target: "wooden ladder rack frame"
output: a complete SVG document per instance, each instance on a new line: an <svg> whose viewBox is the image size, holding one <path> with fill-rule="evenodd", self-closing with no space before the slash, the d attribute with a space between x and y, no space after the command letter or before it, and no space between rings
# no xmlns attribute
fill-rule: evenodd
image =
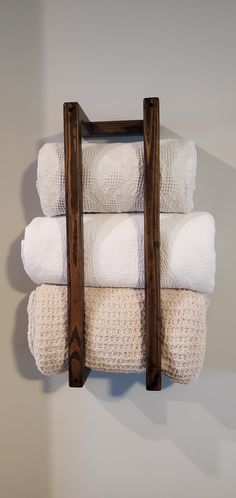
<svg viewBox="0 0 236 498"><path fill-rule="evenodd" d="M85 366L85 337L84 264L83 215L82 167L82 154L81 139L91 137L107 137L127 135L143 135L144 139L144 248L145 270L145 323L146 345L146 390L161 390L161 324L160 301L160 169L159 161L160 148L159 98L145 98L143 102L143 120L91 122L77 102L64 103L64 134L65 156L67 237L68 300L68 331L69 387L83 387L89 371Z"/></svg>

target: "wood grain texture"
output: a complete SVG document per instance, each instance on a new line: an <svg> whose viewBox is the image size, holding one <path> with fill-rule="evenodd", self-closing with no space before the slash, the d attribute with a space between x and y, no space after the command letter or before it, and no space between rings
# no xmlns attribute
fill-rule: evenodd
<svg viewBox="0 0 236 498"><path fill-rule="evenodd" d="M67 249L68 283L69 377L69 386L74 387L82 387L89 371L85 367L85 345L84 330L85 326L84 311L85 307L84 298L84 254L83 231L83 200L82 177L82 159L81 138L94 137L144 134L144 234L145 280L146 324L146 349L147 355L146 378L146 389L151 390L161 390L161 328L160 305L160 231L159 196L160 182L159 159L159 100L155 98L144 99L144 120L90 122L78 103L74 102L64 104L64 127L67 217Z"/></svg>
<svg viewBox="0 0 236 498"><path fill-rule="evenodd" d="M146 386L147 390L161 390L161 324L160 301L160 195L160 176L159 153L160 134L159 117L159 98L145 98L143 105L144 127L144 242L145 264L145 306L146 348Z"/></svg>
<svg viewBox="0 0 236 498"><path fill-rule="evenodd" d="M89 136L98 137L109 136L134 135L138 135L143 134L143 120L127 120L125 121L104 121L90 122L89 126L84 133L84 137Z"/></svg>
<svg viewBox="0 0 236 498"><path fill-rule="evenodd" d="M82 170L82 157L81 142L82 132L85 128L88 120L78 103L64 103L64 136L65 158L66 200L67 240L67 266L68 288L68 333L69 385L72 387L82 387L85 381L88 372L85 368L85 349L84 330L85 326L84 309L84 254L83 231Z"/></svg>

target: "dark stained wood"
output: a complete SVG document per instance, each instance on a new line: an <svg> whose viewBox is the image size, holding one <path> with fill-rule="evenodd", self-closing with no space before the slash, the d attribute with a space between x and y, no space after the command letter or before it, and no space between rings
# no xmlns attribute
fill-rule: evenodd
<svg viewBox="0 0 236 498"><path fill-rule="evenodd" d="M69 385L72 387L82 387L85 381L86 376L85 361L85 352L84 329L85 325L84 310L84 255L83 230L82 173L82 161L81 140L82 132L88 120L78 103L64 103L64 135L65 157L66 199L67 237L67 264L68 286L68 348L69 370Z"/></svg>
<svg viewBox="0 0 236 498"><path fill-rule="evenodd" d="M160 198L159 200L160 192L159 140L159 98L146 98L143 105L144 125L144 242L145 264L145 298L146 342L146 386L147 390L161 390L161 324L160 301Z"/></svg>
<svg viewBox="0 0 236 498"><path fill-rule="evenodd" d="M98 137L108 136L131 135L138 135L143 134L143 120L128 120L124 121L104 121L90 122L89 126L87 129L87 135L85 130L83 137L89 136Z"/></svg>
<svg viewBox="0 0 236 498"><path fill-rule="evenodd" d="M160 247L159 204L160 175L159 168L159 100L155 98L144 99L144 119L131 121L116 121L90 122L78 103L74 102L64 104L64 129L66 184L67 228L68 297L69 359L69 386L74 387L82 387L89 371L85 368L84 311L84 255L83 232L82 161L81 138L94 137L144 134L144 154L145 158L144 185L144 226L145 282L146 324L146 349L147 355L146 386L148 390L161 390L161 332L160 309Z"/></svg>

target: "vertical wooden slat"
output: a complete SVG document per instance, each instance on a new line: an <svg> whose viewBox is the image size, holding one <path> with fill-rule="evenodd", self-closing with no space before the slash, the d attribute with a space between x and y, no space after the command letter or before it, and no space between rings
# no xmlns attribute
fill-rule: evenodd
<svg viewBox="0 0 236 498"><path fill-rule="evenodd" d="M66 194L67 224L67 252L68 298L68 347L69 369L69 385L72 387L82 387L85 381L86 375L85 363L84 318L84 252L83 233L82 168L81 133L83 125L82 120L85 121L86 117L81 110L78 102L64 103L64 135L65 157Z"/></svg>
<svg viewBox="0 0 236 498"><path fill-rule="evenodd" d="M140 133L140 130L144 132L144 156L145 160L144 183L144 229L145 273L146 332L147 367L146 372L146 385L148 390L161 390L161 328L160 305L160 233L159 196L160 182L159 159L159 100L155 98L144 99L144 112L143 127L141 121L92 123L88 119L78 103L64 103L64 130L65 152L66 186L67 226L68 293L69 359L69 386L74 387L82 387L89 370L85 368L84 317L84 255L83 230L82 163L81 136L113 135Z"/></svg>
<svg viewBox="0 0 236 498"><path fill-rule="evenodd" d="M161 324L160 301L160 198L159 200L160 182L159 147L159 98L146 98L143 105L144 127L144 242L145 264L145 287L146 353L146 386L147 390L161 390Z"/></svg>

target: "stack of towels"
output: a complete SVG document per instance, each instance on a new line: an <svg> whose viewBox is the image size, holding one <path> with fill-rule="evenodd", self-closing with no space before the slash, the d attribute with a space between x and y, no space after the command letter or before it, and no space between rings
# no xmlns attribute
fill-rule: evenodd
<svg viewBox="0 0 236 498"><path fill-rule="evenodd" d="M86 366L95 370L114 372L139 372L145 369L145 329L144 258L143 175L144 159L143 142L101 144L82 142L83 175L84 243L85 271L85 338ZM165 139L160 142L160 164L161 174L160 197L161 221L161 263L162 371L176 382L187 383L197 378L204 360L206 337L206 315L208 304L207 294L213 292L215 273L215 226L213 217L208 212L192 212L197 160L194 142L184 139ZM38 155L37 187L44 216L36 218L27 226L21 248L22 260L26 273L38 286L30 295L28 305L28 342L38 368L43 374L49 375L65 371L68 367L67 310L67 262L66 239L64 149L63 144L50 143L43 146Z"/></svg>

